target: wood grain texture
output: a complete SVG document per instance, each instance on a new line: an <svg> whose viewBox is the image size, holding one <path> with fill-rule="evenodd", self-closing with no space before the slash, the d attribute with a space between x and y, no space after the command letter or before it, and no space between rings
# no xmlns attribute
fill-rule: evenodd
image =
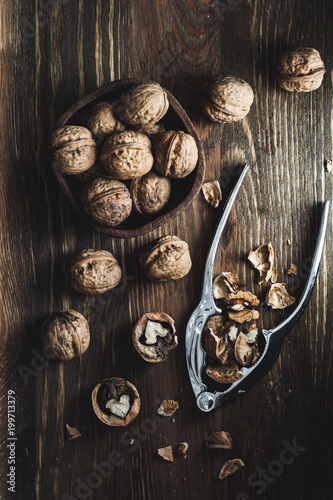
<svg viewBox="0 0 333 500"><path fill-rule="evenodd" d="M59 189L49 169L46 146L48 135L59 116L81 97L111 80L122 78L150 78L161 83L181 102L194 124L203 143L207 161L206 180L220 179L225 199L246 159L256 166L246 178L230 216L216 264L216 271L236 271L262 300L267 288L256 285L256 274L246 262L247 253L261 243L271 241L275 249L280 278L299 299L315 243L322 201L332 198L332 175L325 172L324 161L333 157L332 100L333 7L330 1L206 0L117 0L86 2L82 0L18 0L2 3L1 15L0 92L1 167L0 172L1 274L1 465L0 497L45 500L125 498L134 500L177 499L327 499L333 497L331 456L333 403L332 394L332 216L317 285L306 312L286 340L276 367L244 396L208 415L198 412L186 372L184 336L188 316L198 303L205 259L219 212L206 204L201 194L184 212L150 234L124 241L95 233L77 217ZM40 324L53 311L68 307L81 311L90 323L92 340L87 354L68 363L43 362L35 368L36 352L42 353L39 337ZM199 105L200 89L204 80L220 71L244 78L254 88L255 100L248 117L238 123L222 126L208 122L201 114ZM72 256L84 247L111 250L122 266L124 279L116 289L97 297L85 297L70 289L68 269ZM170 233L189 242L193 258L192 272L180 282L153 284L147 281L138 265L138 253L153 238ZM109 429L94 416L89 396L96 382L111 376L125 377L138 388L142 402L141 415L126 429ZM280 51L303 45L318 48L328 69L322 87L313 93L297 95L280 90L275 83L275 63ZM139 358L131 343L131 328L144 311L162 310L174 317L179 337L179 348L164 362L152 367ZM11 497L6 484L7 389L17 391L17 495ZM204 450L205 436L222 429L233 434L234 449L217 452ZM185 440L189 443L187 458L175 456L174 464L163 461L155 452L160 446L173 445ZM225 481L216 478L223 461L241 457L247 466ZM181 409L170 419L157 418L156 409L164 398L178 399ZM262 309L261 322L266 328L274 325L286 314ZM304 447L292 461L280 463L287 443ZM65 423L79 428L82 438L68 442L65 438ZM21 365L36 370L26 385L17 368ZM284 273L292 261L299 267L300 277L291 278Z"/></svg>

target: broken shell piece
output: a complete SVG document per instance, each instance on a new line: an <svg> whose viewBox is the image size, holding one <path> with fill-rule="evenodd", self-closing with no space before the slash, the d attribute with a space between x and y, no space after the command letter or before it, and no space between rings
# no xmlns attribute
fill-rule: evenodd
<svg viewBox="0 0 333 500"><path fill-rule="evenodd" d="M325 163L326 171L329 173L331 173L333 168L333 161L331 160L327 160Z"/></svg>
<svg viewBox="0 0 333 500"><path fill-rule="evenodd" d="M259 273L258 283L268 282L271 277L274 259L274 251L271 243L259 246L255 251L251 251L248 256L248 259L254 268L258 269Z"/></svg>
<svg viewBox="0 0 333 500"><path fill-rule="evenodd" d="M204 332L207 333L210 328L214 333L216 333L222 328L224 323L225 323L226 317L220 314L216 315L210 316L204 328Z"/></svg>
<svg viewBox="0 0 333 500"><path fill-rule="evenodd" d="M255 342L256 342L258 335L258 330L255 324L251 324L253 325L250 325L248 333L245 335L245 339L248 344L252 344Z"/></svg>
<svg viewBox="0 0 333 500"><path fill-rule="evenodd" d="M272 283L276 283L277 281L278 275L278 271L275 267L273 270L272 268L271 277L271 281Z"/></svg>
<svg viewBox="0 0 333 500"><path fill-rule="evenodd" d="M220 470L218 475L219 479L223 479L228 476L232 474L238 470L242 467L245 466L244 462L240 459L232 459L234 460L229 460L223 464L223 465Z"/></svg>
<svg viewBox="0 0 333 500"><path fill-rule="evenodd" d="M250 292L246 291L245 292L241 291L240 291L236 293L230 293L225 299L226 304L235 310L243 310L241 309L235 309L234 306L237 305L242 305L246 306L255 307L259 305L260 303L259 299L255 295Z"/></svg>
<svg viewBox="0 0 333 500"><path fill-rule="evenodd" d="M238 289L244 287L244 283L240 281L238 275L234 273L227 272L223 272L223 273L215 278L213 285L213 294L215 299L225 298L229 293L237 293Z"/></svg>
<svg viewBox="0 0 333 500"><path fill-rule="evenodd" d="M218 180L214 180L216 181L207 182L202 185L202 188L203 194L207 202L215 208L216 208L220 205L219 204L222 199L222 194L219 182Z"/></svg>
<svg viewBox="0 0 333 500"><path fill-rule="evenodd" d="M238 367L235 361L232 361L226 365L222 365L216 361L212 363L206 367L206 374L211 378L217 382L225 384L233 383L243 377L243 375L238 369Z"/></svg>
<svg viewBox="0 0 333 500"><path fill-rule="evenodd" d="M277 284L272 284L266 296L266 304L274 309L283 309L292 305L295 303L296 299L295 297L290 296L286 289L286 284L282 283L275 283Z"/></svg>
<svg viewBox="0 0 333 500"><path fill-rule="evenodd" d="M178 444L176 450L179 455L186 455L188 448L188 444L187 442L183 442Z"/></svg>
<svg viewBox="0 0 333 500"><path fill-rule="evenodd" d="M246 336L244 333L240 333L237 338L235 345L235 357L238 363L239 363L243 366L249 367L257 361L260 355L258 349L257 343L250 345L246 340Z"/></svg>
<svg viewBox="0 0 333 500"><path fill-rule="evenodd" d="M72 427L70 427L67 423L66 426L66 432L67 440L72 440L78 438L82 436L81 434L76 428Z"/></svg>
<svg viewBox="0 0 333 500"><path fill-rule="evenodd" d="M159 415L168 417L172 415L176 412L175 411L179 409L179 404L177 401L171 400L164 400L159 407L157 411Z"/></svg>
<svg viewBox="0 0 333 500"><path fill-rule="evenodd" d="M210 328L206 331L205 340L205 348L207 353L213 358L219 361L223 364L229 363L233 357L233 347L231 343L232 342L229 335L230 331L232 338L235 338L234 334L236 329L236 337L238 330L235 322L227 321L219 330L215 332Z"/></svg>
<svg viewBox="0 0 333 500"><path fill-rule="evenodd" d="M287 274L295 276L297 276L297 267L296 265L292 263L289 268L287 272Z"/></svg>
<svg viewBox="0 0 333 500"><path fill-rule="evenodd" d="M229 319L236 322L241 324L245 322L248 322L259 319L259 312L255 310L243 309L245 310L239 311L232 311L232 310L228 312Z"/></svg>
<svg viewBox="0 0 333 500"><path fill-rule="evenodd" d="M219 431L214 433L206 439L206 444L205 442L206 449L232 449L232 439L231 435L227 432L223 431Z"/></svg>
<svg viewBox="0 0 333 500"><path fill-rule="evenodd" d="M162 457L164 460L173 462L173 454L171 445L170 446L164 447L157 450L158 455Z"/></svg>

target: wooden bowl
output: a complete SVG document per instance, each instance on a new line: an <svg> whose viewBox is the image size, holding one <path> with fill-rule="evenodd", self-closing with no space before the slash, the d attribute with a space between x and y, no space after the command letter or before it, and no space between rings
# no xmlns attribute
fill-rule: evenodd
<svg viewBox="0 0 333 500"><path fill-rule="evenodd" d="M198 149L198 162L194 171L188 176L182 179L171 179L171 195L168 203L158 214L139 214L133 211L129 217L122 223L115 227L102 226L91 219L84 211L80 196L83 186L74 176L68 176L59 172L55 167L54 172L62 190L81 219L97 231L113 237L126 238L135 237L150 232L168 221L187 208L197 195L201 188L205 171L205 157L201 142L191 121L183 108L170 92L166 91L170 102L169 110L160 122L166 130L182 130L192 135L196 142ZM125 79L108 83L82 98L60 117L56 124L56 129L67 124L79 125L83 114L90 108L101 101L112 101L119 98L121 94L135 84L144 83L136 79Z"/></svg>

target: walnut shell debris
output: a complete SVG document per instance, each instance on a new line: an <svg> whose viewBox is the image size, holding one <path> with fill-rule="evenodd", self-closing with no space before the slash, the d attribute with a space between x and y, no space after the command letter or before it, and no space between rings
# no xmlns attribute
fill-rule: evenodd
<svg viewBox="0 0 333 500"><path fill-rule="evenodd" d="M213 294L215 299L218 299L227 297L229 293L237 293L237 291L245 286L245 284L239 280L239 278L237 274L229 272L222 272L222 274L218 276L214 279L213 286Z"/></svg>
<svg viewBox="0 0 333 500"><path fill-rule="evenodd" d="M219 330L215 332L209 327L205 335L204 339L205 349L208 355L220 362L222 364L228 364L233 358L233 345L232 340L234 333L237 337L238 330L235 322L227 321Z"/></svg>
<svg viewBox="0 0 333 500"><path fill-rule="evenodd" d="M225 431L219 431L214 433L211 436L207 437L205 444L206 449L232 449L233 444L231 434Z"/></svg>
<svg viewBox="0 0 333 500"><path fill-rule="evenodd" d="M120 266L114 256L109 251L101 250L85 249L78 253L72 260L70 265L71 285L77 292L91 295L103 293L117 286L121 279L122 273Z"/></svg>
<svg viewBox="0 0 333 500"><path fill-rule="evenodd" d="M243 366L249 367L255 363L258 359L260 355L258 350L258 346L257 342L249 344L246 339L246 335L243 333L239 333L235 343L235 346L234 350L236 361Z"/></svg>
<svg viewBox="0 0 333 500"><path fill-rule="evenodd" d="M73 175L79 174L89 169L95 162L97 154L96 145L91 133L88 129L80 126L67 125L57 129L51 134L49 141L49 150L52 166L64 174Z"/></svg>
<svg viewBox="0 0 333 500"><path fill-rule="evenodd" d="M91 109L86 112L83 116L81 122L82 125L90 130L94 139L98 141L117 131L121 131L125 130L125 124L119 120L117 116L114 111L114 105L110 102L100 102Z"/></svg>
<svg viewBox="0 0 333 500"><path fill-rule="evenodd" d="M118 225L124 221L130 214L132 209L132 202L129 191L125 184L117 180L98 178L85 186L82 192L81 199L86 213L96 222L104 226L113 227Z"/></svg>
<svg viewBox="0 0 333 500"><path fill-rule="evenodd" d="M161 175L173 178L183 178L187 176L195 169L198 159L198 150L195 139L191 135L181 131L175 131L169 130L157 136L153 144L154 156L155 158L154 169L158 171Z"/></svg>
<svg viewBox="0 0 333 500"><path fill-rule="evenodd" d="M207 202L215 208L218 208L219 204L222 199L222 193L220 185L218 180L214 180L216 181L205 182L202 186L202 191L205 198Z"/></svg>
<svg viewBox="0 0 333 500"><path fill-rule="evenodd" d="M231 76L218 75L203 86L203 95L201 103L204 114L212 121L221 123L238 121L245 117L249 111L254 99L253 91L250 85L242 79Z"/></svg>
<svg viewBox="0 0 333 500"><path fill-rule="evenodd" d="M286 284L282 283L276 283L272 284L266 296L266 304L274 309L283 309L292 305L295 303L296 299L295 297L290 296L286 289Z"/></svg>
<svg viewBox="0 0 333 500"><path fill-rule="evenodd" d="M171 400L164 400L159 407L157 411L158 415L168 417L172 416L179 408L179 404L177 401Z"/></svg>
<svg viewBox="0 0 333 500"><path fill-rule="evenodd" d="M176 448L177 454L180 455L185 456L187 452L189 446L187 442L181 442L183 443L179 443Z"/></svg>
<svg viewBox="0 0 333 500"><path fill-rule="evenodd" d="M130 188L131 197L133 201L133 208L138 212L142 214L154 214L158 212L166 205L169 200L171 192L171 187L170 180L153 171L151 171L142 177L131 181Z"/></svg>
<svg viewBox="0 0 333 500"><path fill-rule="evenodd" d="M142 176L149 172L153 166L154 160L151 150L151 141L147 136L138 132L131 130L115 133L108 137L101 151L100 160L105 170L115 179L125 180L137 178Z"/></svg>
<svg viewBox="0 0 333 500"><path fill-rule="evenodd" d="M136 418L140 410L141 403L139 394L135 386L126 380L118 377L113 377L104 380L98 383L93 390L92 395L92 403L94 411L98 418L105 424L111 426L126 426Z"/></svg>
<svg viewBox="0 0 333 500"><path fill-rule="evenodd" d="M70 309L53 313L42 325L41 335L42 343L46 346L47 352L52 359L67 361L79 356L87 350L90 342L90 332L88 323L85 317L78 312Z"/></svg>
<svg viewBox="0 0 333 500"><path fill-rule="evenodd" d="M323 62L318 51L315 49L307 47L299 47L299 48L288 50L280 55L277 62L277 80L280 87L287 91L308 92L318 89L322 83L324 74L326 70Z"/></svg>
<svg viewBox="0 0 333 500"><path fill-rule="evenodd" d="M273 268L274 258L274 251L271 243L259 246L256 250L249 252L248 259L253 267L259 271L258 283L260 284L266 282L268 282L271 277Z"/></svg>
<svg viewBox="0 0 333 500"><path fill-rule="evenodd" d="M289 269L287 270L287 274L289 275L296 276L298 275L297 266L293 263L291 263Z"/></svg>
<svg viewBox="0 0 333 500"><path fill-rule="evenodd" d="M148 278L155 282L159 282L179 279L185 276L191 270L192 263L187 242L181 240L175 236L169 235L157 239L150 243L140 257L140 264Z"/></svg>
<svg viewBox="0 0 333 500"><path fill-rule="evenodd" d="M235 361L232 361L226 365L223 365L217 362L213 362L209 364L206 368L206 374L215 381L219 383L228 384L232 383L242 378L243 374L239 371L238 366Z"/></svg>
<svg viewBox="0 0 333 500"><path fill-rule="evenodd" d="M178 346L178 339L176 335L176 331L173 319L170 316L163 312L150 312L144 314L138 321L134 327L132 335L133 344L136 350L145 361L155 363L165 360L170 353ZM149 327L149 331L147 334L147 327Z"/></svg>
<svg viewBox="0 0 333 500"><path fill-rule="evenodd" d="M223 479L228 476L234 473L241 468L245 466L244 462L240 459L233 459L225 462L221 468L218 475L218 478L222 480Z"/></svg>
<svg viewBox="0 0 333 500"><path fill-rule="evenodd" d="M275 268L273 268L271 274L271 281L272 283L276 283L278 278L278 270Z"/></svg>
<svg viewBox="0 0 333 500"><path fill-rule="evenodd" d="M82 436L82 435L76 428L72 427L70 427L67 423L66 426L66 434L67 440L71 440L76 439Z"/></svg>
<svg viewBox="0 0 333 500"><path fill-rule="evenodd" d="M157 451L158 455L167 461L173 462L173 453L171 445L166 447L160 448Z"/></svg>
<svg viewBox="0 0 333 500"><path fill-rule="evenodd" d="M155 81L132 86L127 92L123 93L117 106L117 113L121 120L135 128L144 128L158 122L166 113L169 107L169 103L166 91Z"/></svg>
<svg viewBox="0 0 333 500"><path fill-rule="evenodd" d="M329 173L331 173L333 168L333 161L331 160L326 160L325 165L326 171Z"/></svg>

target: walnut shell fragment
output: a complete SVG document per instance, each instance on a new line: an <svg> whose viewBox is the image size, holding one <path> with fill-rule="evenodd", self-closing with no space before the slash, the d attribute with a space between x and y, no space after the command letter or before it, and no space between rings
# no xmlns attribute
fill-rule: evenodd
<svg viewBox="0 0 333 500"><path fill-rule="evenodd" d="M164 460L168 461L173 462L173 454L171 445L166 447L164 447L157 450L158 455L162 457Z"/></svg>
<svg viewBox="0 0 333 500"><path fill-rule="evenodd" d="M248 258L253 267L259 271L258 283L268 282L271 277L272 273L273 266L274 260L274 251L271 243L259 246L256 250L249 253Z"/></svg>
<svg viewBox="0 0 333 500"><path fill-rule="evenodd" d="M70 265L71 285L77 292L92 295L103 293L117 286L121 279L122 273L120 266L114 256L109 251L101 250L85 249L78 253L72 260Z"/></svg>
<svg viewBox="0 0 333 500"><path fill-rule="evenodd" d="M107 425L112 426L126 426L136 418L140 410L141 403L139 394L135 386L129 382L119 377L105 379L96 385L92 393L92 404L95 413L100 420Z"/></svg>
<svg viewBox="0 0 333 500"><path fill-rule="evenodd" d="M249 344L244 333L239 333L235 343L235 346L234 350L236 361L243 366L248 367L253 365L258 359L260 355L259 353L258 346L257 342Z"/></svg>
<svg viewBox="0 0 333 500"><path fill-rule="evenodd" d="M222 199L222 193L218 179L214 181L206 182L202 185L202 191L205 198L207 202L215 208L218 208L219 204Z"/></svg>
<svg viewBox="0 0 333 500"><path fill-rule="evenodd" d="M192 265L188 244L177 237L172 235L167 235L151 242L141 255L140 258L140 264L146 275L149 279L155 282L160 282L180 279L189 273Z"/></svg>
<svg viewBox="0 0 333 500"><path fill-rule="evenodd" d="M323 62L318 51L316 49L307 47L299 47L299 48L288 50L280 55L277 62L277 80L280 87L287 91L308 92L318 89L323 81L324 74L326 70Z"/></svg>
<svg viewBox="0 0 333 500"><path fill-rule="evenodd" d="M159 407L157 411L158 415L162 416L169 417L175 413L179 408L179 404L177 401L171 400L164 400Z"/></svg>
<svg viewBox="0 0 333 500"><path fill-rule="evenodd" d="M185 456L187 452L189 446L187 442L183 442L178 444L176 450L178 455L180 455Z"/></svg>
<svg viewBox="0 0 333 500"><path fill-rule="evenodd" d="M234 473L241 468L245 466L244 462L240 459L233 459L225 462L221 468L219 472L218 477L219 479L223 479L228 476Z"/></svg>
<svg viewBox="0 0 333 500"><path fill-rule="evenodd" d="M297 271L297 267L296 265L292 263L287 271L288 276L289 275L296 276L298 275Z"/></svg>
<svg viewBox="0 0 333 500"><path fill-rule="evenodd" d="M76 428L72 427L70 427L67 423L66 425L66 434L67 440L72 440L81 437L82 435Z"/></svg>
<svg viewBox="0 0 333 500"><path fill-rule="evenodd" d="M161 175L173 178L183 178L187 176L195 169L198 159L198 150L195 139L189 134L182 131L175 131L169 130L157 136L153 143L154 155L155 158L154 169L158 171Z"/></svg>
<svg viewBox="0 0 333 500"><path fill-rule="evenodd" d="M133 329L132 338L135 349L146 362L156 363L165 360L170 353L178 346L178 339L176 335L176 331L173 319L170 316L163 312L151 312L149 313L145 313L137 322Z"/></svg>
<svg viewBox="0 0 333 500"><path fill-rule="evenodd" d="M233 342L232 340L236 335L237 337L238 329L235 322L227 321L219 330L215 332L209 327L205 335L204 341L207 354L218 361L223 364L228 364L233 358Z"/></svg>
<svg viewBox="0 0 333 500"><path fill-rule="evenodd" d="M169 179L151 170L147 174L140 178L135 179L131 181L130 188L131 197L133 201L133 208L138 212L142 214L154 214L158 212L166 205L169 200L171 192L171 184Z"/></svg>
<svg viewBox="0 0 333 500"><path fill-rule="evenodd" d="M231 434L225 431L219 431L214 433L211 436L207 437L205 444L206 449L232 449L233 444Z"/></svg>
<svg viewBox="0 0 333 500"><path fill-rule="evenodd" d="M90 130L95 140L100 140L117 131L121 131L125 130L125 124L119 120L117 116L114 111L114 105L110 102L100 102L91 109L86 112L82 118L81 124Z"/></svg>
<svg viewBox="0 0 333 500"><path fill-rule="evenodd" d="M266 304L274 309L283 309L292 305L295 303L296 299L295 297L290 296L286 289L286 284L282 283L276 283L272 284L266 296Z"/></svg>
<svg viewBox="0 0 333 500"><path fill-rule="evenodd" d="M245 284L239 280L239 278L237 274L229 272L222 272L222 274L218 276L214 279L213 286L213 294L215 299L225 298L230 293L237 293L237 291L245 286Z"/></svg>
<svg viewBox="0 0 333 500"><path fill-rule="evenodd" d="M238 370L238 366L235 361L232 361L226 365L223 365L217 362L213 362L206 367L206 374L215 381L219 383L228 384L232 383L242 378L243 374Z"/></svg>

